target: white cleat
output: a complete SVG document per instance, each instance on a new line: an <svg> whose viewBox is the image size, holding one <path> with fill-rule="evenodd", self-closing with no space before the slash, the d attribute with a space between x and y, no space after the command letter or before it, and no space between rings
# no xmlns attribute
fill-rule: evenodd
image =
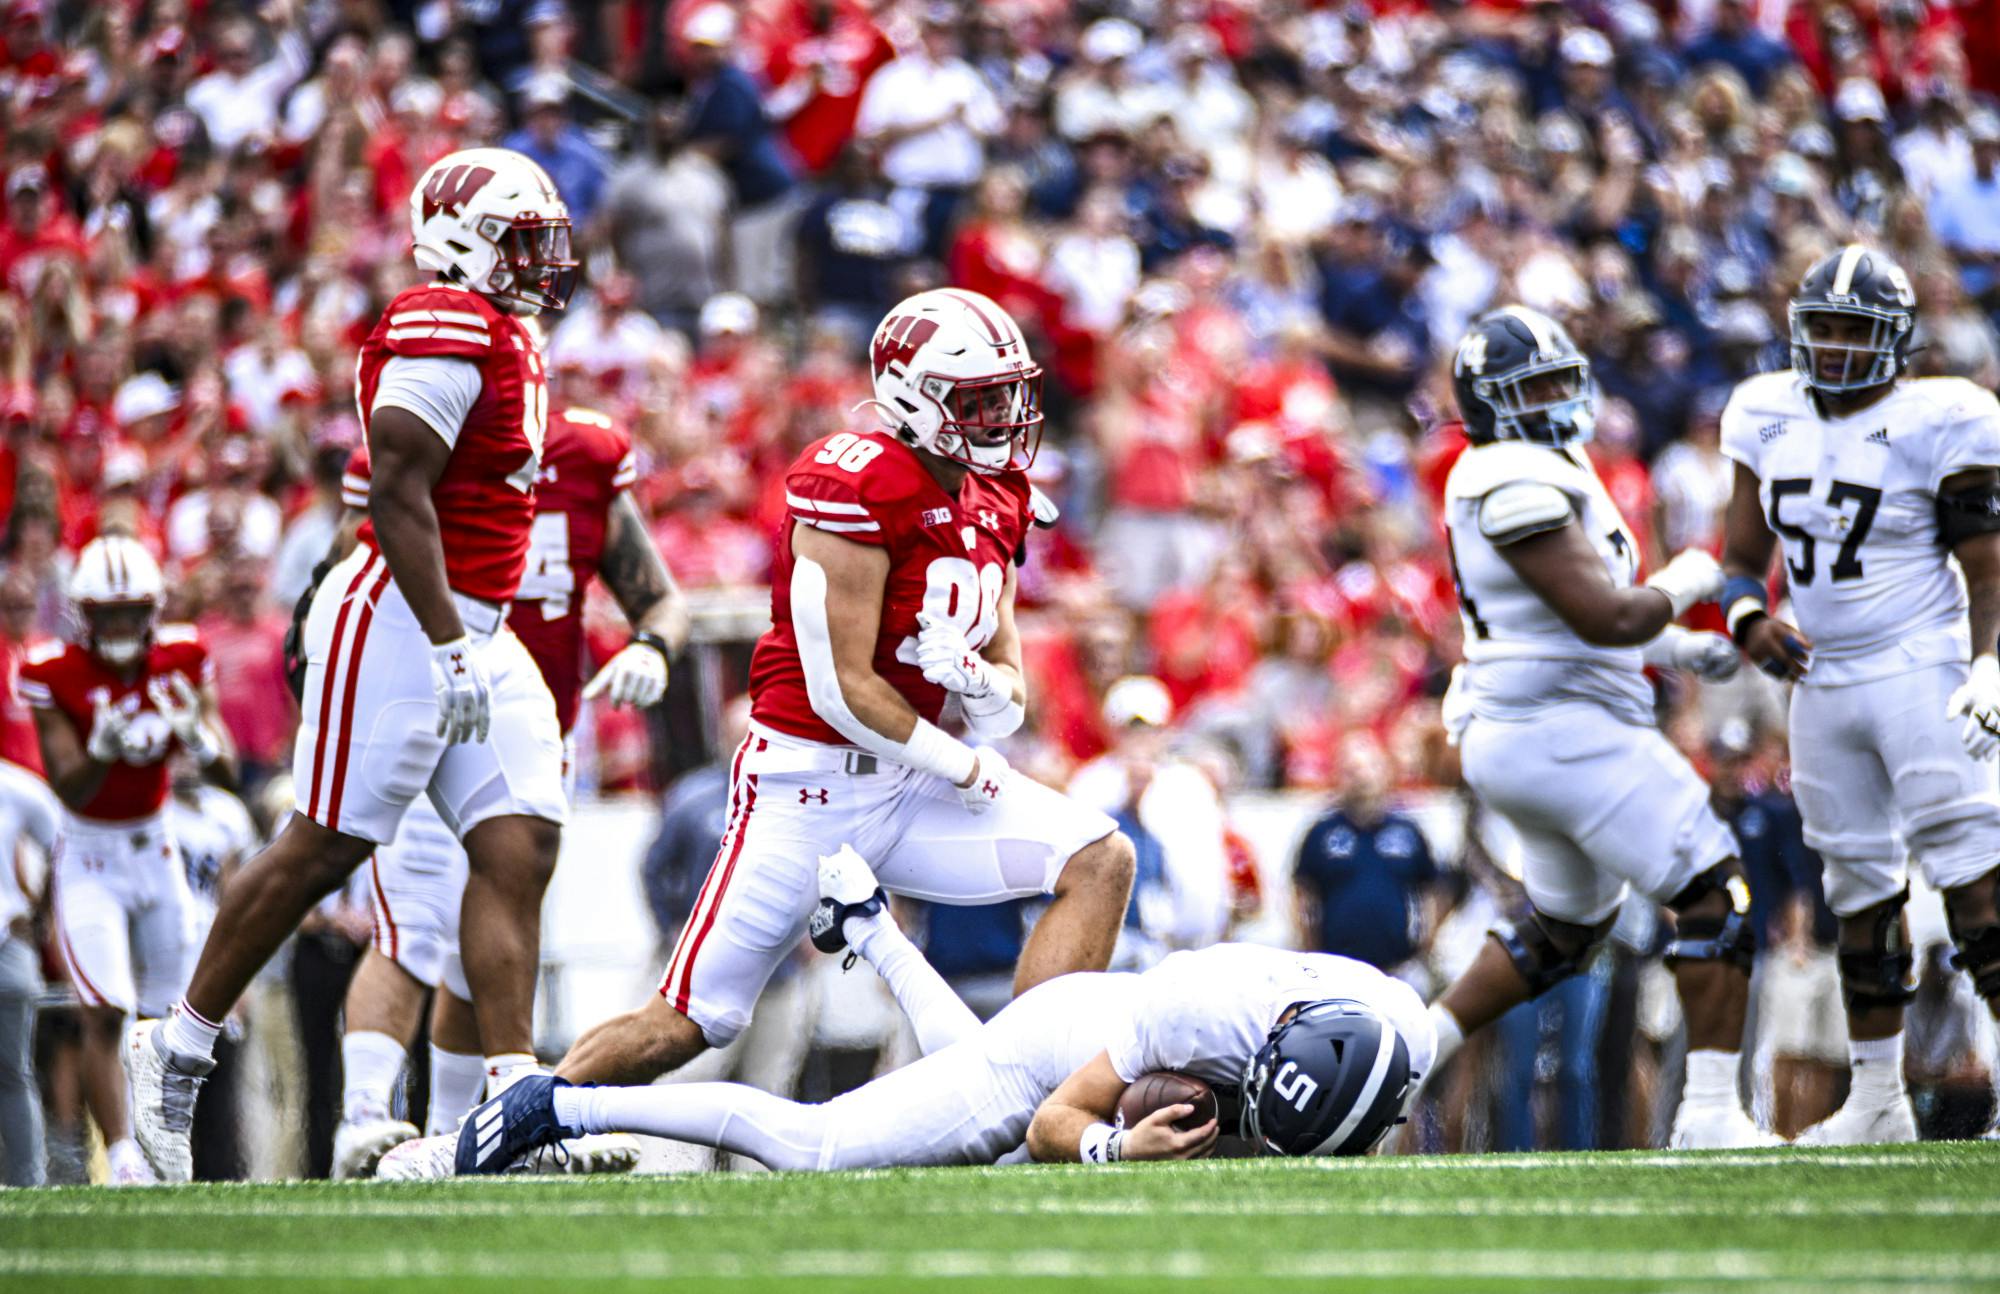
<svg viewBox="0 0 2000 1294"><path fill-rule="evenodd" d="M1900 1094L1888 1103L1872 1106L1859 1106L1851 1099L1830 1117L1802 1131L1796 1140L1797 1144L1825 1146L1890 1144L1916 1142L1918 1138L1913 1109L1907 1096Z"/></svg>
<svg viewBox="0 0 2000 1294"><path fill-rule="evenodd" d="M334 1180L364 1179L374 1176L383 1157L397 1146L419 1137L419 1129L405 1121L385 1118L344 1122L337 1129L334 1140L332 1176Z"/></svg>
<svg viewBox="0 0 2000 1294"><path fill-rule="evenodd" d="M107 1182L110 1187L155 1186L160 1180L137 1145L128 1141L112 1147L107 1153L109 1171Z"/></svg>
<svg viewBox="0 0 2000 1294"><path fill-rule="evenodd" d="M381 1156L375 1172L376 1179L386 1181L415 1181L448 1179L454 1175L454 1164L458 1137L455 1131L449 1134L431 1137L420 1137L400 1143Z"/></svg>
<svg viewBox="0 0 2000 1294"><path fill-rule="evenodd" d="M640 1144L626 1133L584 1134L566 1139L528 1156L519 1166L536 1173L581 1175L626 1173L636 1168L640 1155Z"/></svg>
<svg viewBox="0 0 2000 1294"><path fill-rule="evenodd" d="M162 1183L185 1183L193 1177L190 1135L196 1097L201 1083L214 1065L213 1058L176 1057L172 1063L161 1050L158 1036L161 1020L142 1020L133 1025L126 1037L122 1055L131 1090L134 1138Z"/></svg>
<svg viewBox="0 0 2000 1294"><path fill-rule="evenodd" d="M808 921L808 936L819 951L829 955L838 954L847 948L845 921L851 917L867 918L885 909L886 898L868 864L852 846L844 844L836 853L819 859L819 887L822 897Z"/></svg>
<svg viewBox="0 0 2000 1294"><path fill-rule="evenodd" d="M1674 1150L1717 1150L1777 1146L1786 1144L1782 1138L1762 1130L1737 1104L1692 1106L1684 1102L1677 1113L1669 1144Z"/></svg>

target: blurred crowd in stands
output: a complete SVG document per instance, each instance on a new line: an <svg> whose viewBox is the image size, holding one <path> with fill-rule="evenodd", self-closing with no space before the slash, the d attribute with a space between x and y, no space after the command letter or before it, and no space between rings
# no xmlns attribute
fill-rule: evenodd
<svg viewBox="0 0 2000 1294"><path fill-rule="evenodd" d="M390 297L417 273L406 254L411 181L447 150L498 142L533 155L553 176L577 221L586 284L548 342L559 401L601 408L629 424L641 453L640 495L670 566L690 589L762 599L789 460L812 439L866 418L868 332L897 297L942 282L982 290L1014 312L1048 371L1049 432L1031 474L1064 513L1036 542L1021 582L1033 704L1016 764L1059 783L1143 740L1148 771L1170 752L1223 797L1242 790L1375 786L1377 798L1450 789L1456 777L1435 716L1460 633L1434 502L1459 445L1445 374L1462 326L1487 305L1517 300L1563 319L1591 359L1603 401L1592 457L1653 562L1687 544L1715 544L1731 475L1717 448L1717 418L1733 381L1788 362L1784 302L1809 260L1852 238L1884 245L1910 270L1920 298L1919 370L2000 381L2000 0L1791 0L914 2L910 0L224 0L0 0L0 643L61 632L66 563L96 533L136 533L170 565L171 616L198 623L220 668L225 714L254 789L287 766L294 714L279 668L284 624L340 519L339 471L357 440L353 352ZM1662 679L1664 724L1727 794L1782 817L1786 768L1779 696L1748 676L1719 695ZM1172 941L1215 938L1261 901L1222 821L1208 916L1165 915ZM601 715L586 753L604 786L662 782L642 724ZM1814 944L1813 867L1772 846L1771 939ZM1137 817L1152 773L1086 783ZM1465 903L1425 898L1415 957ZM1136 674L1157 681L1111 705L1113 683ZM726 655L723 691L741 688L741 652Z"/></svg>

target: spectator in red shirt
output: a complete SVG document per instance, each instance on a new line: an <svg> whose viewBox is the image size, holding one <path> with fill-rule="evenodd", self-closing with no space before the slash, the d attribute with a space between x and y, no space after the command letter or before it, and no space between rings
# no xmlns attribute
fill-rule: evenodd
<svg viewBox="0 0 2000 1294"><path fill-rule="evenodd" d="M895 50L862 5L852 0L808 0L804 7L807 33L800 38L780 41L772 48L766 78L775 88L766 96L765 107L774 122L778 122L794 156L809 174L820 175L830 167L853 134L862 88L875 70L895 57Z"/></svg>
<svg viewBox="0 0 2000 1294"><path fill-rule="evenodd" d="M33 581L18 567L0 568L0 759L42 774L43 764L32 715L18 694L17 685L21 653L35 634L36 595Z"/></svg>
<svg viewBox="0 0 2000 1294"><path fill-rule="evenodd" d="M35 162L15 167L6 180L7 224L0 232L0 284L24 297L34 297L45 267L52 258L67 257L81 263L88 247L77 223L57 206L47 169Z"/></svg>
<svg viewBox="0 0 2000 1294"><path fill-rule="evenodd" d="M263 558L243 555L226 560L217 583L213 608L196 621L216 668L221 717L235 743L241 763L243 781L250 794L289 761L296 714L284 673L283 642L290 617L266 601L267 563Z"/></svg>

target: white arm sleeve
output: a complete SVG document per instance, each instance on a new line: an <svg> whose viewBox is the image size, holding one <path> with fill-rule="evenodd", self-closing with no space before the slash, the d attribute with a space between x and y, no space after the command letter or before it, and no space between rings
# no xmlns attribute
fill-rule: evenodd
<svg viewBox="0 0 2000 1294"><path fill-rule="evenodd" d="M846 702L836 668L826 616L828 583L824 569L812 559L800 557L795 559L789 591L793 625L810 702L817 715L856 746L885 759L945 778L955 784L967 783L977 768L977 756L971 748L919 717L909 740L901 743L874 730L854 715Z"/></svg>
<svg viewBox="0 0 2000 1294"><path fill-rule="evenodd" d="M420 357L394 356L385 364L378 379L372 413L386 407L401 408L419 417L449 445L453 447L482 388L479 366L468 360L437 356Z"/></svg>
<svg viewBox="0 0 2000 1294"><path fill-rule="evenodd" d="M1645 665L1654 668L1680 668L1679 653L1683 644L1693 636L1692 632L1678 625L1669 624L1659 635L1643 646L1642 654Z"/></svg>
<svg viewBox="0 0 2000 1294"><path fill-rule="evenodd" d="M1541 482L1523 480L1504 485L1490 492L1481 500L1478 517L1481 532L1496 544L1506 545L1567 524L1575 514L1568 496L1555 486Z"/></svg>

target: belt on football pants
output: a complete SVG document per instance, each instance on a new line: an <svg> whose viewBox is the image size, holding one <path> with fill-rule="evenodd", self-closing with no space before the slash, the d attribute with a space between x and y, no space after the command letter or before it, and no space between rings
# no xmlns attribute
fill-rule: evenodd
<svg viewBox="0 0 2000 1294"><path fill-rule="evenodd" d="M743 771L762 775L818 772L839 773L851 776L871 776L896 768L872 754L856 750L832 747L812 747L769 744L767 739L757 738L765 743L763 750L752 748L743 754Z"/></svg>
<svg viewBox="0 0 2000 1294"><path fill-rule="evenodd" d="M506 613L504 607L454 591L450 595L458 610L462 624L469 635L490 636L497 632L504 622Z"/></svg>

